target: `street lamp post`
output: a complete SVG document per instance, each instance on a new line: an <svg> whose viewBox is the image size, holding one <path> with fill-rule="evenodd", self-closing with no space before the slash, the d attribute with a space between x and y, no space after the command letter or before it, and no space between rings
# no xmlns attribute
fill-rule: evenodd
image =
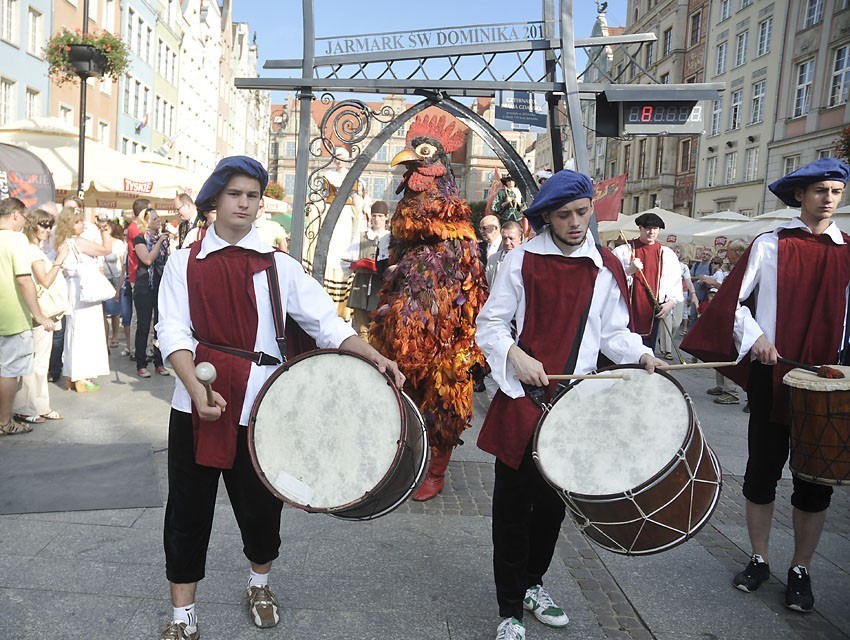
<svg viewBox="0 0 850 640"><path fill-rule="evenodd" d="M86 115L87 80L90 75L88 71L79 71L78 69L77 74L80 78L81 82L80 110L79 123L78 176L78 188L77 197L79 198L80 204L84 206L84 165L85 143ZM82 32L85 36L88 32L89 0L84 0L83 5L83 19Z"/></svg>

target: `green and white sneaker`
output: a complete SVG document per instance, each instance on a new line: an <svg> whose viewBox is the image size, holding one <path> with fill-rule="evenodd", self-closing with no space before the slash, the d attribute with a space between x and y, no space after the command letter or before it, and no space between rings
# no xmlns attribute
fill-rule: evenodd
<svg viewBox="0 0 850 640"><path fill-rule="evenodd" d="M513 617L503 620L498 627L497 630L496 640L525 640L525 627L523 622Z"/></svg>
<svg viewBox="0 0 850 640"><path fill-rule="evenodd" d="M530 611L540 622L549 627L558 628L566 626L570 620L567 615L561 608L557 606L548 593L541 585L535 585L527 589L523 603L524 609Z"/></svg>

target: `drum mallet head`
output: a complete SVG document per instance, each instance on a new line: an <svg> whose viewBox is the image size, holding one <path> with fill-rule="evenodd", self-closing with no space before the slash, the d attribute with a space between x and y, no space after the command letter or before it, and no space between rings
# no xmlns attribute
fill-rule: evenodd
<svg viewBox="0 0 850 640"><path fill-rule="evenodd" d="M217 373L215 366L208 362L199 362L195 368L195 375L198 381L205 386L208 406L215 406L211 385L216 381Z"/></svg>

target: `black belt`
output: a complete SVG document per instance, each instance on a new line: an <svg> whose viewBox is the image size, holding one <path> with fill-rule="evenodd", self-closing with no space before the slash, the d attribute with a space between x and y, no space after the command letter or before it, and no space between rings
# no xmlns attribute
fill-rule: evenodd
<svg viewBox="0 0 850 640"><path fill-rule="evenodd" d="M264 352L258 352L243 350L232 347L214 344L204 339L193 329L192 332L193 337L201 344L209 348L251 361L260 366L276 366L282 364L280 359Z"/></svg>

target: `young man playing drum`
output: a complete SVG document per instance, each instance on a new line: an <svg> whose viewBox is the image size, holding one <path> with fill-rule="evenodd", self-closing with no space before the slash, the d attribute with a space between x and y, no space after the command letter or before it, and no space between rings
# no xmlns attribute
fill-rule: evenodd
<svg viewBox="0 0 850 640"><path fill-rule="evenodd" d="M281 502L268 491L257 476L249 457L246 433L250 408L280 355L276 336L269 267L276 265L279 317L291 316L321 347L343 349L368 358L381 371L389 372L400 387L405 379L396 366L355 335L354 330L338 317L334 303L315 280L305 274L299 262L263 242L253 224L269 174L256 160L242 156L224 158L200 190L196 203L199 212L217 210L217 219L201 241L173 253L164 272L159 297L160 320L157 326L160 349L177 374L170 419L168 461L169 490L164 529L166 568L173 607L173 618L160 635L161 640L196 640L199 636L195 606L196 583L203 578L219 479L222 474L241 533L250 571L246 592L247 606L254 625L273 628L280 620L278 603L267 582L271 566L279 551ZM217 368L212 407L208 404L207 391L195 375L196 361L209 361Z"/></svg>
<svg viewBox="0 0 850 640"><path fill-rule="evenodd" d="M737 360L740 364L725 374L747 390L749 402L748 458L743 487L752 556L749 565L734 577L733 585L745 592L754 592L770 577L768 546L777 484L790 451L789 391L781 382L790 367L778 363L778 356L812 365L836 364L846 335L847 298L850 281L850 253L847 246L850 237L840 231L831 218L841 199L850 174L850 166L833 158L822 158L803 167L768 186L786 206L801 208L800 216L756 238L724 282L711 306L682 344L682 348L703 360ZM793 507L794 553L788 573L785 603L791 609L808 613L814 606L809 569L824 523L832 492L831 486L810 482L794 476L791 502Z"/></svg>
<svg viewBox="0 0 850 640"><path fill-rule="evenodd" d="M638 335L629 330L628 290L622 266L609 250L597 247L587 230L592 213L593 186L589 177L566 169L545 181L531 207L525 213L538 235L507 254L495 279L488 299L478 316L476 341L484 352L500 389L490 406L478 442L479 447L496 456L493 507L494 574L500 617L496 640L521 640L526 637L522 611L529 610L546 626L563 627L569 618L542 587L542 578L550 565L566 506L556 491L545 482L532 459L532 436L543 409L536 402L549 402L556 388L547 375L567 373L584 374L595 371L600 353L617 364L639 362L650 372L664 361L657 360ZM519 343L511 335L514 320Z"/></svg>

